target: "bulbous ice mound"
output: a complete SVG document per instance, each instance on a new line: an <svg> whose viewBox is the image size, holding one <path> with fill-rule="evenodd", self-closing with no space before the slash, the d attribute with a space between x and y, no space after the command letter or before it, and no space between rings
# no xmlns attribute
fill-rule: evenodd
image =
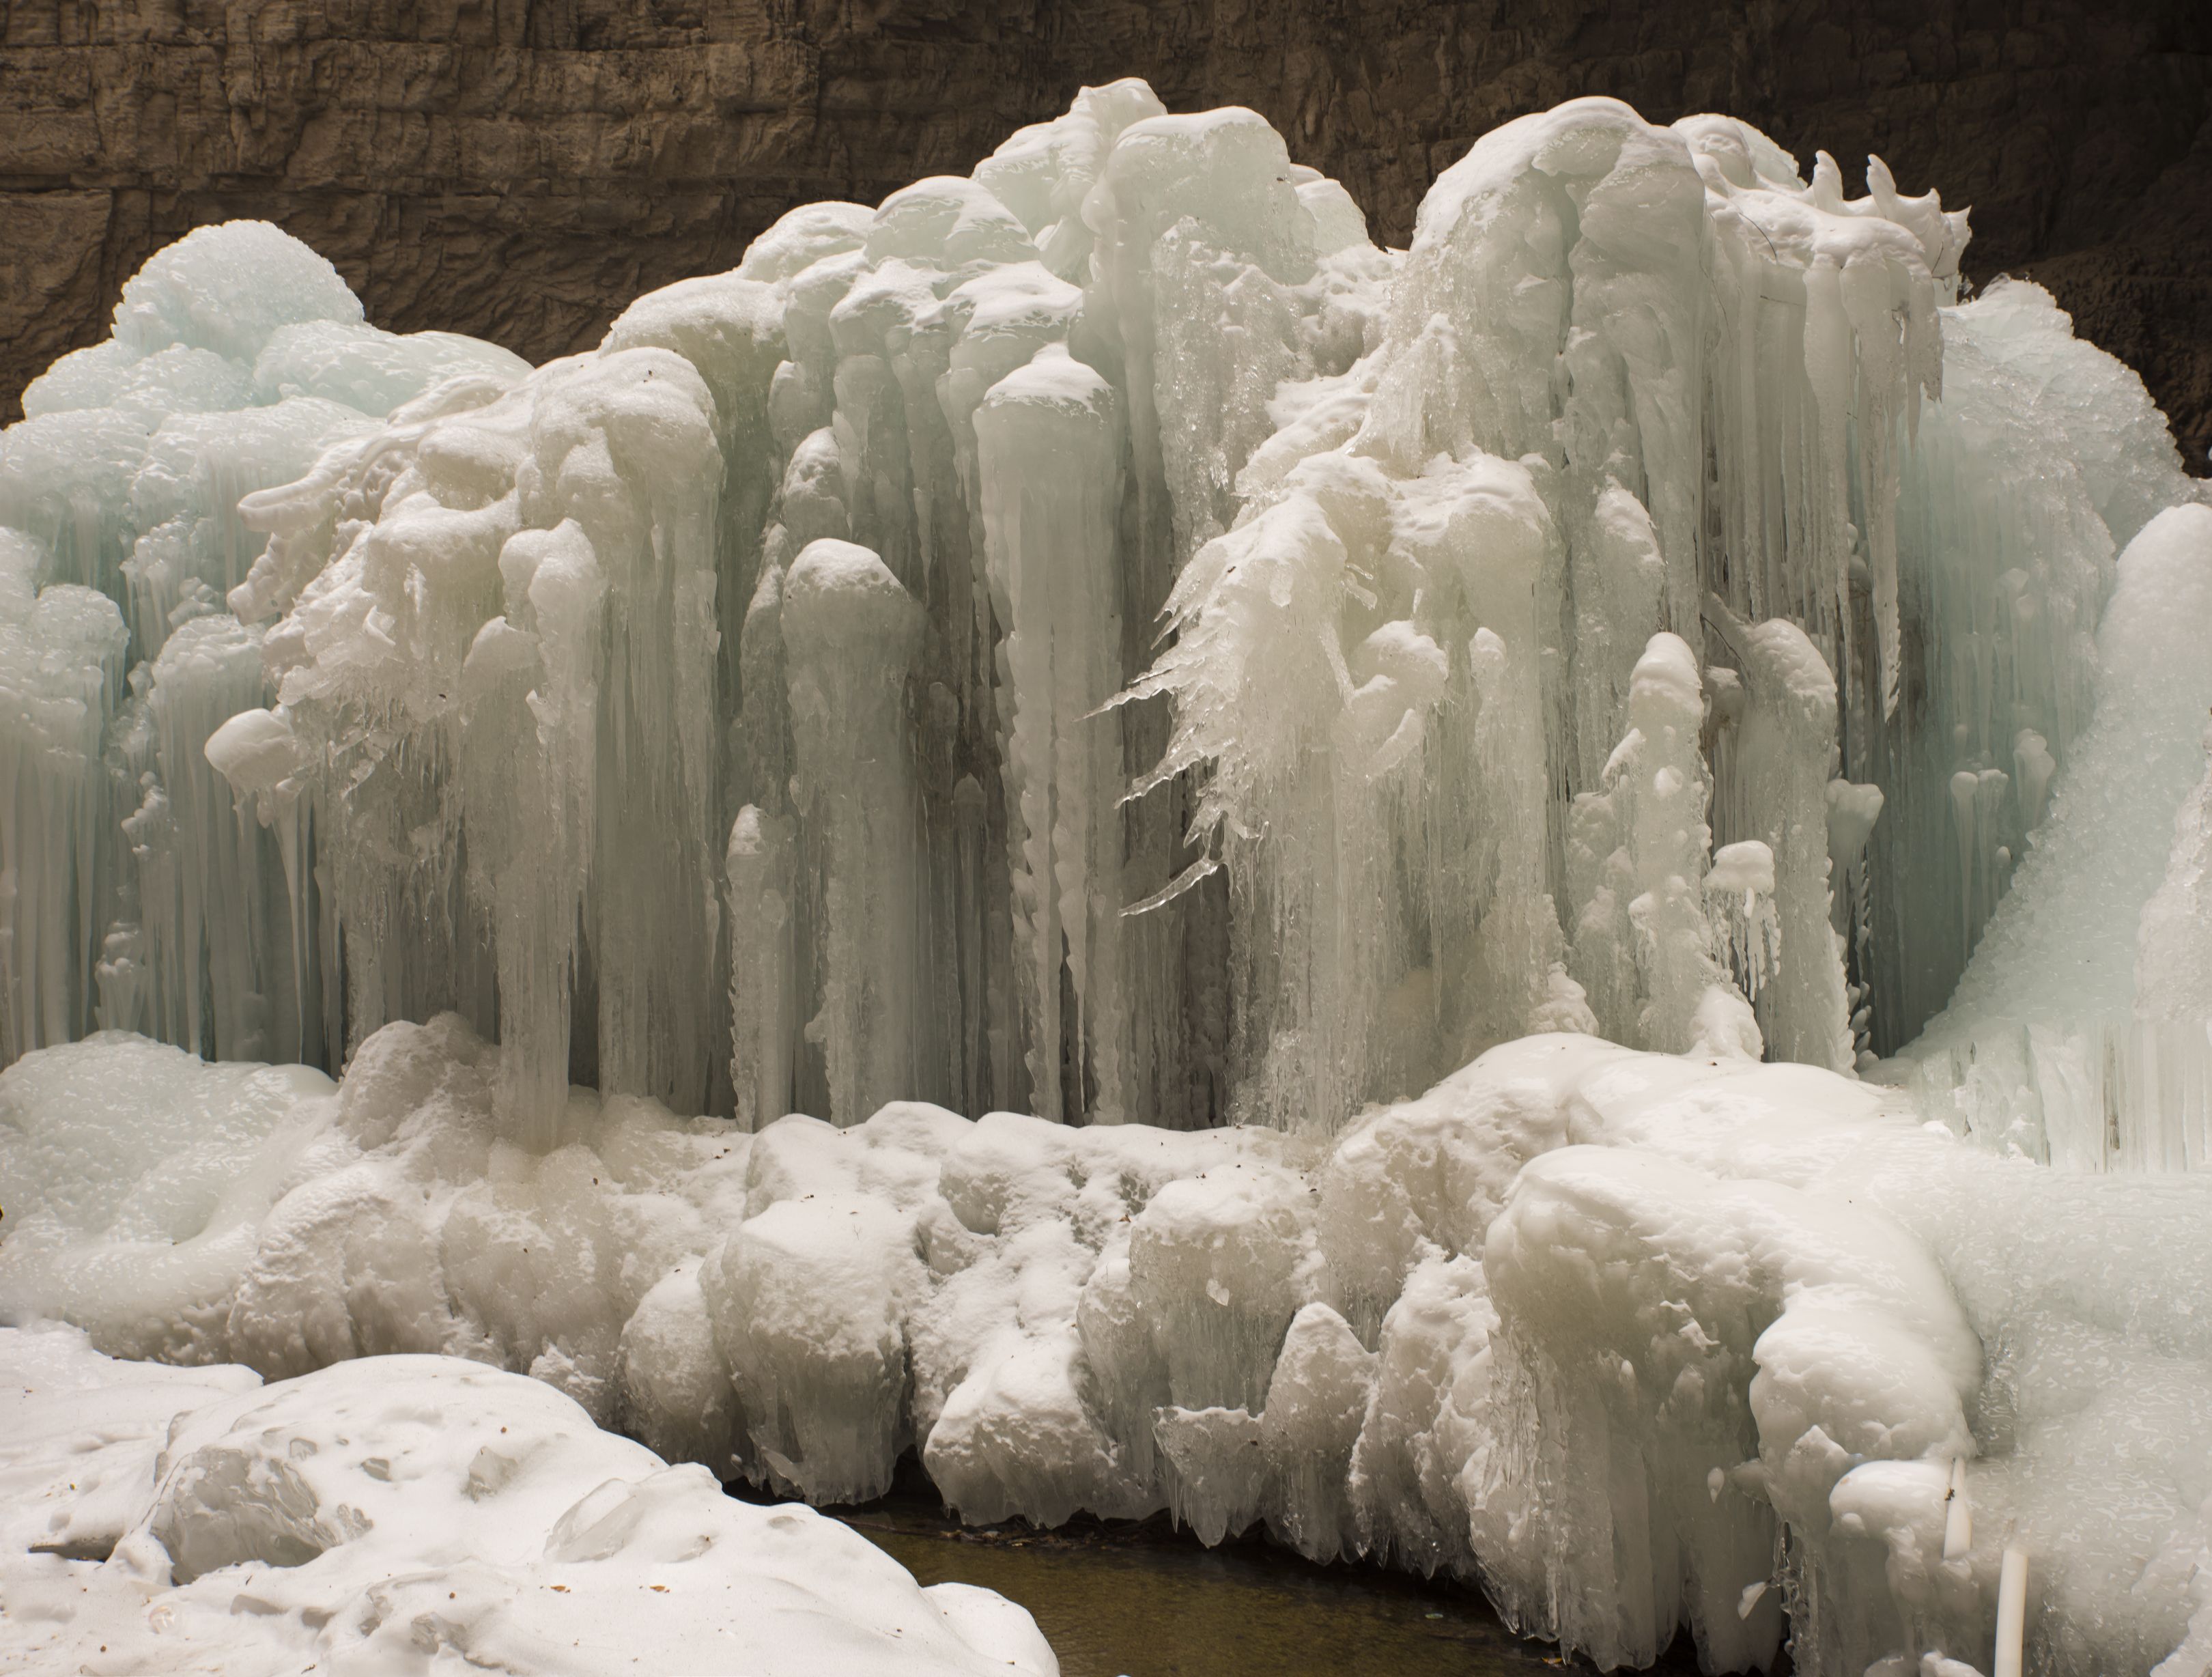
<svg viewBox="0 0 2212 1677"><path fill-rule="evenodd" d="M210 350L234 361L251 362L278 328L313 320L349 325L362 320L362 307L328 261L269 222L241 222L196 229L153 257L125 287L114 316L114 342L126 349L147 355L176 346Z"/></svg>
<svg viewBox="0 0 2212 1677"><path fill-rule="evenodd" d="M1025 1612L989 1592L957 1585L926 1590L866 1539L801 1507L765 1508L734 1501L698 1466L669 1467L639 1445L599 1431L573 1403L544 1384L457 1358L419 1357L356 1363L264 1387L246 1369L136 1370L99 1356L70 1329L0 1330L0 1405L9 1422L0 1473L10 1493L0 1652L27 1669L92 1662L118 1674L212 1668L240 1676L302 1669L368 1674L444 1661L517 1673L685 1671L1057 1674L1057 1663Z"/></svg>
<svg viewBox="0 0 2212 1677"><path fill-rule="evenodd" d="M1895 1654L1985 1660L2002 1550L2025 1547L2035 1571L2033 1656L2061 1671L2142 1670L2203 1640L2212 1342L2197 1304L2212 1282L2212 1177L2083 1178L1998 1157L1920 1121L1903 1094L1812 1067L1644 1053L1566 1033L1504 1044L1420 1097L1359 1114L1333 1144L1261 1127L1080 1127L896 1102L848 1129L793 1115L750 1135L726 1120L679 1120L651 1101L574 1091L560 1149L538 1154L501 1139L499 1053L453 1016L378 1032L332 1096L313 1074L210 1065L119 1036L36 1053L0 1076L0 1168L12 1188L0 1308L13 1321L66 1313L107 1351L246 1364L276 1380L372 1352L466 1358L532 1374L567 1394L526 1401L626 1431L659 1451L823 1502L878 1495L907 1448L969 1518L1139 1516L1164 1507L1210 1541L1255 1524L1317 1560L1365 1555L1480 1580L1515 1623L1614 1665L1648 1663L1686 1624L1716 1669L1766 1664L1789 1627L1801 1665L1850 1673ZM249 1481L276 1499L262 1524L155 1512L173 1561L198 1569L201 1544L250 1542L265 1563L351 1542L339 1504L393 1528L424 1517L318 1485L357 1473L360 1443L277 1470L204 1463L211 1498ZM358 1384L299 1385L327 1428L339 1397L400 1378L362 1364ZM95 1139L128 1121L132 1165ZM1948 1523L1959 1472L1972 1519Z"/></svg>

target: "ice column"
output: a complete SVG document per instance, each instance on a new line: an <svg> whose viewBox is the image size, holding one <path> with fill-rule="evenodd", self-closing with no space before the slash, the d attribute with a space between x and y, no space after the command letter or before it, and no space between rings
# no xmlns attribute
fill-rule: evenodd
<svg viewBox="0 0 2212 1677"><path fill-rule="evenodd" d="M64 583L38 589L47 559L43 545L16 532L0 529L0 1057L82 1036L93 1026L88 1007L93 968L100 955L115 809L101 761L102 723L121 698L125 644L123 621L112 604L92 590Z"/></svg>
<svg viewBox="0 0 2212 1677"><path fill-rule="evenodd" d="M590 541L573 520L550 529L519 532L504 544L499 560L507 611L477 630L462 671L464 779L473 890L490 907L497 954L503 1072L501 1095L514 1134L550 1141L567 1103L574 997L599 816L598 757L606 582Z"/></svg>
<svg viewBox="0 0 2212 1677"><path fill-rule="evenodd" d="M167 933L153 938L178 963L159 977L162 993L183 1000L186 1044L222 1059L287 1060L321 1053L319 1008L302 1006L291 951L291 901L275 842L206 754L210 738L234 715L258 708L267 695L259 634L225 614L192 619L169 637L154 666L149 700L158 744L158 762L175 845L174 899L164 902L141 881L141 908L149 928L166 921Z"/></svg>
<svg viewBox="0 0 2212 1677"><path fill-rule="evenodd" d="M1123 449L1119 402L1110 384L1054 345L994 386L974 416L992 595L1001 623L1000 735L1019 997L1034 1112L1043 1117L1121 1121L1127 1114L1127 1023L1121 954L1124 768L1120 713L1105 708L1121 686L1121 581L1115 539ZM1062 1018L1063 987L1075 1016Z"/></svg>
<svg viewBox="0 0 2212 1677"><path fill-rule="evenodd" d="M796 927L793 847L789 822L748 804L733 825L725 858L731 934L732 1076L738 1120L750 1130L792 1110L794 1101L793 1060L796 977L793 945Z"/></svg>
<svg viewBox="0 0 2212 1677"><path fill-rule="evenodd" d="M1771 852L1780 942L1778 970L1753 999L1765 1042L1774 1057L1848 1072L1855 1057L1848 1021L1842 949L1832 927L1828 791L1837 764L1835 684L1825 660L1804 632L1785 619L1772 619L1745 629L1715 602L1708 612L1742 665L1746 704L1728 749L1720 836L1728 841L1757 840Z"/></svg>
<svg viewBox="0 0 2212 1677"><path fill-rule="evenodd" d="M1588 992L1601 1030L1613 1039L1667 1052L1701 1051L1759 1055L1762 1045L1750 1011L1716 958L1715 937L1703 895L1711 842L1705 817L1712 787L1699 748L1704 699L1697 662L1679 635L1656 635L1634 669L1628 705L1629 728L1606 768L1603 791L1579 795L1573 808L1569 879L1577 909L1571 969Z"/></svg>
<svg viewBox="0 0 2212 1677"><path fill-rule="evenodd" d="M873 552L851 543L825 538L810 544L794 560L784 586L781 618L797 759L798 803L805 824L806 864L821 908L816 927L820 1006L805 1031L825 1058L830 1121L855 1124L914 1087L917 1052L917 796L906 711L906 682L920 648L922 615L912 597Z"/></svg>
<svg viewBox="0 0 2212 1677"><path fill-rule="evenodd" d="M579 362L540 392L529 427L533 477L520 481L526 520L541 528L573 518L586 534L606 580L606 663L598 749L602 776L592 882L597 907L591 941L598 994L599 1085L608 1090L654 1094L680 1110L708 1110L726 1062L715 823L720 744L715 726L717 538L722 462L712 427L714 401L690 362L669 349L645 347L610 351Z"/></svg>

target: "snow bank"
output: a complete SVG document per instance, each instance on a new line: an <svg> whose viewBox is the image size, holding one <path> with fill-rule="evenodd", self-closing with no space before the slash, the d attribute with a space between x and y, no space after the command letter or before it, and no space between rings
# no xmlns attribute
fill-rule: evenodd
<svg viewBox="0 0 2212 1677"><path fill-rule="evenodd" d="M697 1466L669 1467L639 1445L599 1431L574 1404L542 1383L452 1358L407 1357L355 1363L265 1387L246 1369L119 1365L96 1353L71 1329L0 1330L0 1403L9 1413L0 1474L10 1494L0 1559L0 1655L30 1669L92 1665L105 1672L382 1672L451 1662L519 1673L589 1673L632 1669L777 1673L1057 1673L1057 1663L1026 1613L988 1592L953 1585L926 1590L871 1543L807 1509L737 1503Z"/></svg>
<svg viewBox="0 0 2212 1677"><path fill-rule="evenodd" d="M1210 1541L1255 1524L1318 1560L1365 1554L1480 1580L1514 1622L1613 1665L1648 1662L1686 1624L1717 1669L1767 1663L1789 1624L1799 1665L1838 1674L1931 1651L1987 1669L2002 1551L2031 1556L2030 1657L2055 1669L2147 1669L2185 1641L2203 1597L2212 1346L2195 1303L2212 1284L2212 1178L2084 1179L1993 1155L1922 1123L1905 1095L1809 1067L1634 1051L1583 1035L1540 1035L1497 1048L1419 1098L1358 1115L1333 1144L1263 1127L1073 1127L896 1102L848 1129L794 1115L750 1135L726 1121L676 1119L651 1102L574 1091L562 1148L534 1154L501 1139L497 1054L451 1016L374 1036L334 1094L313 1073L200 1066L175 1051L116 1036L37 1053L0 1076L1 1163L17 1197L0 1260L0 1306L15 1320L65 1314L107 1351L246 1364L277 1380L368 1353L442 1354L537 1375L590 1414L661 1451L821 1502L878 1495L908 1448L966 1517L1138 1516L1164 1506ZM136 1181L85 1141L127 1110L142 1129ZM1953 1472L1963 1470L1972 1534L1945 1546ZM228 1172L227 1188L185 1195L175 1178Z"/></svg>

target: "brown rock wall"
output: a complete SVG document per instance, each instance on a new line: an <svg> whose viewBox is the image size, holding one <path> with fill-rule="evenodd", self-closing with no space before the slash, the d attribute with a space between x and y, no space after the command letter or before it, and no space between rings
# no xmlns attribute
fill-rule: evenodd
<svg viewBox="0 0 2212 1677"><path fill-rule="evenodd" d="M2201 0L0 0L0 415L13 415L21 386L64 349L99 338L121 282L156 246L202 222L250 214L277 222L327 253L383 325L468 330L538 359L589 343L632 295L683 276L727 267L775 214L816 197L875 198L921 174L968 168L1014 126L1054 114L1083 82L1145 75L1173 107L1250 104L1285 131L1297 155L1344 179L1382 237L1402 243L1432 176L1497 121L1583 93L1615 94L1658 120L1705 108L1747 116L1804 156L1823 145L1854 175L1867 150L1885 155L1908 191L1930 182L1975 210L1974 273L2030 272L2051 285L2088 335L2133 361L2173 416L2197 470L2212 442L2212 7Z"/></svg>

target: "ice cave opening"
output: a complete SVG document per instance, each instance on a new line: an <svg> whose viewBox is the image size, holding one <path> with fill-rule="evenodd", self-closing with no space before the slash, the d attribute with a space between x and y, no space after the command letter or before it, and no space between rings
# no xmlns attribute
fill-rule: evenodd
<svg viewBox="0 0 2212 1677"><path fill-rule="evenodd" d="M1656 125L1586 98L1492 131L1434 183L1403 252L1249 110L1175 115L1133 80L1092 88L961 177L791 212L737 266L638 298L594 350L538 366L465 337L382 331L322 257L265 222L204 227L156 254L124 289L112 336L33 381L0 454L0 1357L60 1393L0 1467L23 1497L0 1568L9 1638L129 1636L134 1670L248 1630L234 1669L386 1669L397 1647L564 1671L554 1574L754 1591L823 1669L1050 1668L1033 1625L996 1597L871 1571L804 1515L723 1511L699 1466L818 1504L877 1495L908 1450L964 1517L1145 1516L1478 1582L1512 1625L1607 1668L1649 1664L1686 1628L1705 1668L1894 1677L2212 1670L2212 513L2141 382L2029 283L1961 286L1967 216L1866 164L1863 196L1724 116ZM719 1631L692 1606L653 1632L679 1664ZM462 1565L449 1609L387 1574Z"/></svg>

